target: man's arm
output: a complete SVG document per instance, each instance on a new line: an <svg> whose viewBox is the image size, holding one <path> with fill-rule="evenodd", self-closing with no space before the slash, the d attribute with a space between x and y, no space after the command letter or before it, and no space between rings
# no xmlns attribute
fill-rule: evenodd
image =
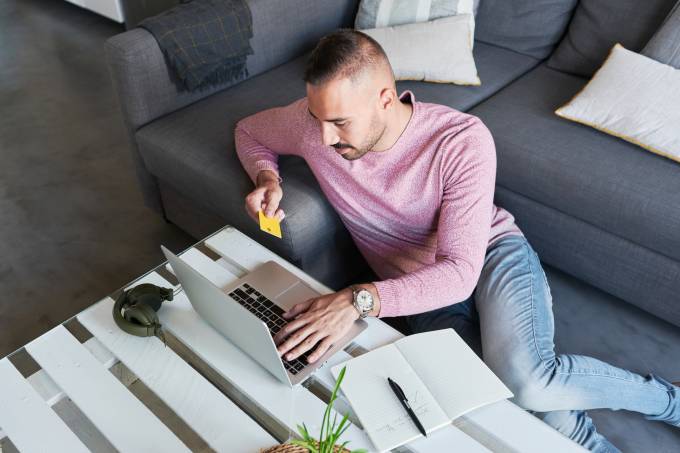
<svg viewBox="0 0 680 453"><path fill-rule="evenodd" d="M276 216L280 222L285 217L285 213L278 208L283 194L280 184L282 180L279 175L278 164L278 154L296 154L300 142L299 138L304 132L305 125L301 121L300 109L306 109L304 98L287 106L268 109L245 118L238 122L234 133L236 153L244 168L256 187L246 198L246 211L253 220L258 222L258 211L262 209L267 217Z"/></svg>
<svg viewBox="0 0 680 453"><path fill-rule="evenodd" d="M398 278L356 285L368 289L374 296L375 306L370 316L385 317L420 313L462 301L468 298L476 286L484 261L492 220L496 165L495 148L492 137L481 121L475 119L465 137L452 139L443 149L448 153L442 164L444 188L438 224L438 242L435 263ZM333 343L343 336L360 315L352 305L352 292L350 287L340 291L299 303L283 316L290 321L274 337L280 354L290 361L314 347L314 352L308 356L312 363L323 355Z"/></svg>
<svg viewBox="0 0 680 453"><path fill-rule="evenodd" d="M257 185L259 173L264 170L268 170L279 176L278 165L278 154L299 154L300 137L302 136L307 125L303 114L306 109L306 97L285 106L268 109L242 119L237 123L234 133L236 153L242 165L253 182Z"/></svg>
<svg viewBox="0 0 680 453"><path fill-rule="evenodd" d="M436 262L397 278L374 282L381 301L380 317L407 315L429 311L466 300L472 293L477 284L483 265L491 228L496 170L496 159L495 146L490 133L479 119L465 130L465 138L455 137L445 147L442 170L444 189L438 224Z"/></svg>
<svg viewBox="0 0 680 453"><path fill-rule="evenodd" d="M287 360L293 360L312 348L315 350L308 357L310 364L318 359L339 339L343 337L360 315L353 305L352 287L348 287L340 291L298 303L282 316L289 321L274 337L279 354ZM380 301L378 293L374 285L370 283L354 285L366 289L374 295L374 308L368 316L377 316L380 311Z"/></svg>

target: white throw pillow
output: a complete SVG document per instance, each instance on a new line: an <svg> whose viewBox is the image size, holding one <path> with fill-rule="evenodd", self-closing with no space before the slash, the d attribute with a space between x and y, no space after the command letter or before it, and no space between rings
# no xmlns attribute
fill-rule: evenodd
<svg viewBox="0 0 680 453"><path fill-rule="evenodd" d="M638 145L648 150L676 161L680 162L680 70L628 50L617 43L612 49L606 61L589 82L572 100L555 111L558 116L590 126Z"/></svg>
<svg viewBox="0 0 680 453"><path fill-rule="evenodd" d="M471 40L474 47L474 38L475 16L478 6L478 0L361 0L355 20L355 28L361 30L375 28L382 28L413 23L431 21L439 18L465 14L469 14Z"/></svg>
<svg viewBox="0 0 680 453"><path fill-rule="evenodd" d="M394 71L396 80L412 80L463 85L481 85L472 53L469 15L457 15L428 22L416 23L390 27L361 30L376 40L385 50Z"/></svg>

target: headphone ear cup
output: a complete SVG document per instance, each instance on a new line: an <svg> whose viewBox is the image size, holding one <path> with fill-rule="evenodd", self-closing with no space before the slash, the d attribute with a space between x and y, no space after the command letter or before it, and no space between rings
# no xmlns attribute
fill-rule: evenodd
<svg viewBox="0 0 680 453"><path fill-rule="evenodd" d="M113 317L115 322L121 330L131 334L135 335L137 334L133 331L133 327L123 316L121 312L127 300L127 291L122 291L116 300L112 312Z"/></svg>
<svg viewBox="0 0 680 453"><path fill-rule="evenodd" d="M115 322L119 328L129 334L144 337L152 336L157 334L162 335L161 325L156 311L160 309L161 305L164 300L172 300L174 292L172 288L164 288L149 284L142 284L127 290L121 291L121 293L115 301L112 314Z"/></svg>
<svg viewBox="0 0 680 453"><path fill-rule="evenodd" d="M124 317L127 321L146 328L146 337L154 334L159 321L156 311L148 305L143 303L140 303L125 310Z"/></svg>

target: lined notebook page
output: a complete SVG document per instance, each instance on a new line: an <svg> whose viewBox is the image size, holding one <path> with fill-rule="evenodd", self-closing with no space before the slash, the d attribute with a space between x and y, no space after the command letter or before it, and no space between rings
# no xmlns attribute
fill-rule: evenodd
<svg viewBox="0 0 680 453"><path fill-rule="evenodd" d="M514 396L510 391L466 344L453 329L448 328L404 337L393 343L400 351L449 418L453 420L467 412L487 404Z"/></svg>
<svg viewBox="0 0 680 453"><path fill-rule="evenodd" d="M332 374L337 378L343 366L348 366L340 388L347 398L375 447L381 451L389 450L422 436L389 386L387 379L389 377L396 381L404 391L414 411L428 433L450 423L450 419L439 406L424 384L393 343L376 349L332 368Z"/></svg>

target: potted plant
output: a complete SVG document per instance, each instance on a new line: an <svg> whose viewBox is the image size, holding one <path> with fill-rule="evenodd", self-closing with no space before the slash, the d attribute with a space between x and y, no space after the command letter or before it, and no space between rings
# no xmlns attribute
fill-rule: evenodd
<svg viewBox="0 0 680 453"><path fill-rule="evenodd" d="M318 440L313 438L309 433L305 424L297 425L298 430L302 438L291 440L285 444L272 447L262 452L263 453L367 453L365 449L350 450L344 447L350 442L346 441L339 445L337 443L340 437L351 424L348 418L348 414L345 414L338 426L337 421L337 412L334 416L331 425L331 411L337 397L337 393L347 368L343 367L339 375L328 404L325 411Z"/></svg>

